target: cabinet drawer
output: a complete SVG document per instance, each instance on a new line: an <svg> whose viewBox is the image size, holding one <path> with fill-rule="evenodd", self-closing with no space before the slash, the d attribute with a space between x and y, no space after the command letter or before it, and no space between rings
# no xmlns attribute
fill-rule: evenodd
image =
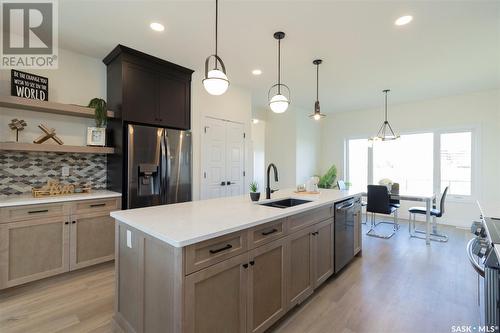
<svg viewBox="0 0 500 333"><path fill-rule="evenodd" d="M249 230L249 248L254 248L267 243L276 239L283 237L286 233L286 218L284 218L261 225L254 227Z"/></svg>
<svg viewBox="0 0 500 333"><path fill-rule="evenodd" d="M74 208L74 213L76 214L89 213L107 210L108 211L114 210L118 209L118 202L116 198L110 199L88 200L83 201L79 201L75 203Z"/></svg>
<svg viewBox="0 0 500 333"><path fill-rule="evenodd" d="M52 204L30 205L4 208L0 209L0 223L37 219L49 217L63 216L68 213L65 205L61 203L58 204Z"/></svg>
<svg viewBox="0 0 500 333"><path fill-rule="evenodd" d="M333 206L329 205L312 210L302 213L294 215L289 217L288 222L288 230L290 233L305 227L324 220L333 217Z"/></svg>
<svg viewBox="0 0 500 333"><path fill-rule="evenodd" d="M205 241L185 247L185 255L186 275L237 255L244 253L248 249L247 240L247 230L245 230Z"/></svg>

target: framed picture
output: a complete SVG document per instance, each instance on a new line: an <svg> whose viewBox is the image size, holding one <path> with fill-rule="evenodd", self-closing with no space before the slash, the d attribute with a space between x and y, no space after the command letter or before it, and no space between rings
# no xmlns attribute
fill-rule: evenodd
<svg viewBox="0 0 500 333"><path fill-rule="evenodd" d="M88 127L87 130L87 145L90 146L105 146L106 144L106 128L92 127Z"/></svg>

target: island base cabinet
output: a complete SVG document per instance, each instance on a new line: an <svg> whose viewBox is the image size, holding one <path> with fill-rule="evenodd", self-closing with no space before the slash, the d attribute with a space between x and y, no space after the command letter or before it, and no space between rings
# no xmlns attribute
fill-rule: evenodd
<svg viewBox="0 0 500 333"><path fill-rule="evenodd" d="M304 300L313 293L314 284L313 253L313 239L312 237L313 227L308 227L289 236L288 266L287 275L287 302L288 308L291 308Z"/></svg>
<svg viewBox="0 0 500 333"><path fill-rule="evenodd" d="M268 244L261 246L250 252L248 287L248 309L247 313L248 331L252 333L259 332L263 332L279 319L286 311L286 283L285 279L286 273L286 256L287 244L285 238Z"/></svg>
<svg viewBox="0 0 500 333"><path fill-rule="evenodd" d="M320 285L333 274L334 270L334 228L333 219L329 219L316 225L312 233L313 237L314 276L314 289Z"/></svg>
<svg viewBox="0 0 500 333"><path fill-rule="evenodd" d="M68 221L61 218L53 217L55 218L45 218L4 224L0 224L0 289L6 288L47 277L55 275L68 271L69 267L69 244Z"/></svg>
<svg viewBox="0 0 500 333"><path fill-rule="evenodd" d="M114 242L115 234L114 219L109 216L109 212L105 211L98 213L84 214L73 216L71 223L70 240L70 270L77 269L114 259Z"/></svg>
<svg viewBox="0 0 500 333"><path fill-rule="evenodd" d="M223 333L227 333L246 332L246 317L248 285L247 283L249 262L248 264L248 254L243 254L232 258L190 275L185 278L185 332L192 333L210 333L214 332Z"/></svg>

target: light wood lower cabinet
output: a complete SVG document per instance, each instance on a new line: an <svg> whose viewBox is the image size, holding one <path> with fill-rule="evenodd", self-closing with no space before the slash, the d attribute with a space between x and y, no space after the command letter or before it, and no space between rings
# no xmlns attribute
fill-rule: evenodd
<svg viewBox="0 0 500 333"><path fill-rule="evenodd" d="M359 211L354 214L354 253L355 255L361 252L362 240L362 213Z"/></svg>
<svg viewBox="0 0 500 333"><path fill-rule="evenodd" d="M285 237L283 239L261 246L250 252L249 264L247 321L248 332L263 332L281 317L286 311L286 253L287 243Z"/></svg>
<svg viewBox="0 0 500 333"><path fill-rule="evenodd" d="M55 204L24 206L9 208L2 208L0 226L0 289L11 287L113 259L114 255L114 219L109 216L110 211L106 208L116 206L116 199L107 199L101 201L92 199L90 203L72 202ZM5 223L4 217L10 222Z"/></svg>
<svg viewBox="0 0 500 333"><path fill-rule="evenodd" d="M288 266L287 275L287 300L288 308L292 307L306 299L310 295L312 294L314 288L313 245L313 227L308 227L297 232L289 236Z"/></svg>
<svg viewBox="0 0 500 333"><path fill-rule="evenodd" d="M313 255L314 263L313 267L314 273L313 277L314 281L314 289L320 285L333 274L334 270L334 225L333 218L314 225L313 234Z"/></svg>
<svg viewBox="0 0 500 333"><path fill-rule="evenodd" d="M185 280L185 332L194 333L211 333L215 332L226 333L246 332L246 317L248 286L248 253L232 258L187 276Z"/></svg>
<svg viewBox="0 0 500 333"><path fill-rule="evenodd" d="M115 224L114 220L107 211L101 212L72 216L70 234L70 270L78 269L114 259L114 248Z"/></svg>
<svg viewBox="0 0 500 333"><path fill-rule="evenodd" d="M54 217L4 224L0 224L0 289L6 288L65 272L69 270L69 225L67 219Z"/></svg>

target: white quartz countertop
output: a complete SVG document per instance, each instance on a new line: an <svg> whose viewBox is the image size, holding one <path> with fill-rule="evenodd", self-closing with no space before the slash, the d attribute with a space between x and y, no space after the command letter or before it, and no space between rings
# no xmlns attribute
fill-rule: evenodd
<svg viewBox="0 0 500 333"><path fill-rule="evenodd" d="M297 194L290 190L281 190L273 194L271 200L261 200L260 202L292 197L297 199L312 200L312 202L284 209L259 205L251 202L249 195L197 201L112 212L111 216L120 221L147 234L165 242L175 247L183 247L209 239L245 229L284 217L343 200L361 194L356 192L322 189L318 195Z"/></svg>
<svg viewBox="0 0 500 333"><path fill-rule="evenodd" d="M115 197L119 197L122 195L120 193L106 190L97 190L90 193L76 194L60 196L34 198L31 194L27 195L16 195L10 196L4 199L0 199L0 207L7 207L27 205L42 204L62 202L75 201L97 199L110 198Z"/></svg>

